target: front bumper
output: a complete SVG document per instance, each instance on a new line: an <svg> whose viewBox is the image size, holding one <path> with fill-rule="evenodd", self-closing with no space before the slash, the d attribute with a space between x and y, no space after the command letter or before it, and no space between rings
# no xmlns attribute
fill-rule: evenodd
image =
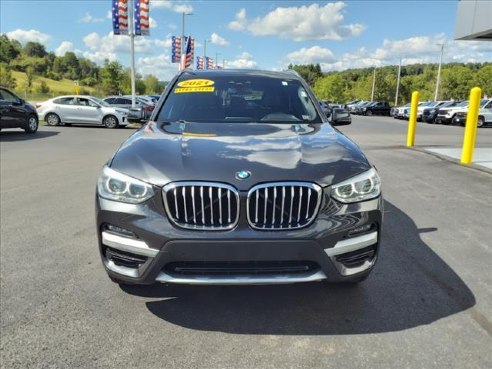
<svg viewBox="0 0 492 369"><path fill-rule="evenodd" d="M104 266L109 275L128 283L141 284L151 284L155 282L191 284L280 284L323 280L338 282L357 280L369 273L375 265L379 250L383 202L382 197L355 204L341 204L326 196L317 219L308 227L297 230L273 231L260 231L251 229L248 224L245 211L241 211L238 225L230 231L196 231L177 228L168 221L160 195L140 205L124 204L96 197L97 226L100 252ZM107 225L112 225L134 233L119 234L107 229ZM363 233L353 235L348 233L364 225L372 226ZM120 262L118 255L136 259L135 264ZM288 268L293 265L297 266L295 271ZM221 272L203 272L212 270Z"/></svg>

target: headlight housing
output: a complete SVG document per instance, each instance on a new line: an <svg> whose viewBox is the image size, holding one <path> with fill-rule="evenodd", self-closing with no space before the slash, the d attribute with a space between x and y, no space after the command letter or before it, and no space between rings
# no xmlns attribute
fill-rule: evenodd
<svg viewBox="0 0 492 369"><path fill-rule="evenodd" d="M142 203L150 198L154 195L154 191L151 185L139 180L118 172L106 166L105 166L102 173L99 178L97 187L99 196L106 199L134 204Z"/></svg>
<svg viewBox="0 0 492 369"><path fill-rule="evenodd" d="M330 196L343 203L353 203L367 200L375 198L379 196L381 192L381 183L380 178L377 172L373 167L370 170L332 186Z"/></svg>

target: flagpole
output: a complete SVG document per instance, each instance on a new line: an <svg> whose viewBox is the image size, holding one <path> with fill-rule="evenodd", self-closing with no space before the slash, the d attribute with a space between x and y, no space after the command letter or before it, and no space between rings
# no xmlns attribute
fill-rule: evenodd
<svg viewBox="0 0 492 369"><path fill-rule="evenodd" d="M129 21L129 34L131 42L130 52L131 56L131 82L132 104L132 108L135 108L136 99L135 94L136 93L135 88L135 61L134 40L135 36L134 27L134 0L129 0L129 17L128 15Z"/></svg>

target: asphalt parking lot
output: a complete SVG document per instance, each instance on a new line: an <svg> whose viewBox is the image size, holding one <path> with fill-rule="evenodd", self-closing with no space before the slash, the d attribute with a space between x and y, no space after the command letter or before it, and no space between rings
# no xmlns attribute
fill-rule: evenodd
<svg viewBox="0 0 492 369"><path fill-rule="evenodd" d="M174 286L120 287L109 280L100 263L96 240L94 213L94 189L101 167L132 130L79 127L42 127L34 137L15 130L0 132L1 176L1 255L1 368L365 368L492 368L492 324L492 230L491 173L463 166L423 152L403 147L406 141L406 122L384 117L354 117L354 124L339 128L359 144L381 173L386 204L381 255L376 269L367 281L356 287L326 286L319 283L277 286L218 287ZM416 146L461 146L463 127L418 124ZM492 128L478 129L477 147L492 147Z"/></svg>

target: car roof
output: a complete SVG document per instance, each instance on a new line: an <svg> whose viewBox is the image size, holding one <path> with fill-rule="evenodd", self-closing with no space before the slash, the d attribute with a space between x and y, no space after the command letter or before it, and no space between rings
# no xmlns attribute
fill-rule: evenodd
<svg viewBox="0 0 492 369"><path fill-rule="evenodd" d="M180 73L180 76L194 76L202 78L206 78L207 77L212 78L218 76L242 76L266 77L282 79L293 79L300 80L302 79L297 72L293 70L281 71L274 71L251 69L215 69L213 70L185 70Z"/></svg>

